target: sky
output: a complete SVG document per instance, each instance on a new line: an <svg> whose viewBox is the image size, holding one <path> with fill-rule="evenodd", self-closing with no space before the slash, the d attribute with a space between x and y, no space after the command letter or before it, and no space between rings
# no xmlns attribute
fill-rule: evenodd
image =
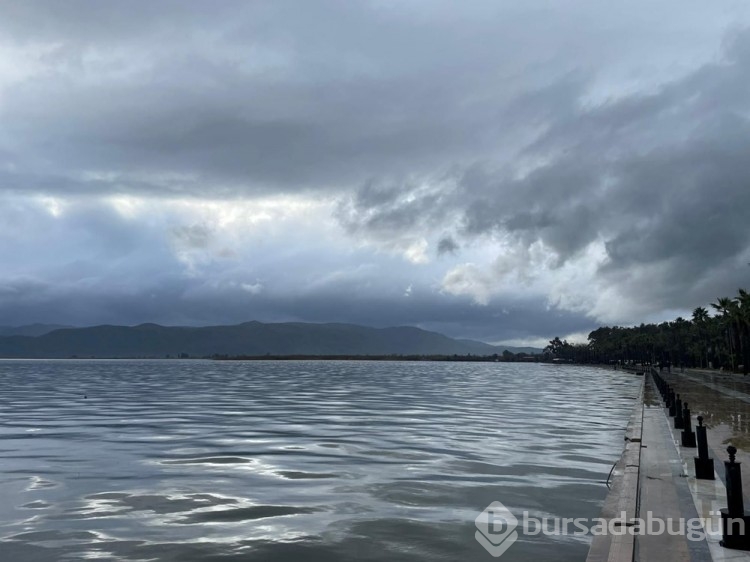
<svg viewBox="0 0 750 562"><path fill-rule="evenodd" d="M349 322L373 326L410 325L494 343L538 344L556 336L579 339L598 326L668 320L750 285L750 4L745 1L569 1L320 0L64 2L0 0L0 323L205 325L258 321Z"/></svg>

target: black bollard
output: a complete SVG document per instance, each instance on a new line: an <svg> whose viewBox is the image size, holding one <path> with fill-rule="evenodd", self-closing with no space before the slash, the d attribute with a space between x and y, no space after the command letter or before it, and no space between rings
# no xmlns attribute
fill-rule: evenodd
<svg viewBox="0 0 750 562"><path fill-rule="evenodd" d="M684 405L682 413L683 429L681 436L681 443L683 447L690 448L696 447L696 434L692 431L691 416L687 401Z"/></svg>
<svg viewBox="0 0 750 562"><path fill-rule="evenodd" d="M670 394L668 406L669 410L669 416L671 417L675 417L676 413L676 396L673 390L670 390Z"/></svg>
<svg viewBox="0 0 750 562"><path fill-rule="evenodd" d="M720 544L726 548L745 550L750 550L750 515L745 514L744 507L741 476L740 463L734 461L737 449L731 445L726 449L729 454L729 461L724 461L725 467L727 498L727 509L721 509L722 531L723 538Z"/></svg>
<svg viewBox="0 0 750 562"><path fill-rule="evenodd" d="M676 412L674 419L674 429L684 429L684 424L682 416L682 402L678 394L675 403L676 404L675 408Z"/></svg>
<svg viewBox="0 0 750 562"><path fill-rule="evenodd" d="M702 425L703 420L703 416L697 416L698 424L695 429L698 452L698 456L694 458L695 471L697 479L706 479L715 480L714 469L714 464L713 459L709 457L706 431L706 427Z"/></svg>

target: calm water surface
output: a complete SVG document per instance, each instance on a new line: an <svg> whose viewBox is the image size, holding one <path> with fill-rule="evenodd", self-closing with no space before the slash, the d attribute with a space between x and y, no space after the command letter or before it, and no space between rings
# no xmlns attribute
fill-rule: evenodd
<svg viewBox="0 0 750 562"><path fill-rule="evenodd" d="M606 492L604 479L622 450L623 434L640 381L631 374L595 368L495 363L113 361L111 361L0 361L0 560L10 560L246 561L377 561L494 560L474 541L474 519L490 502L499 500L519 516L525 510L536 516L597 517ZM521 536L502 560L584 560L589 545L586 537Z"/></svg>

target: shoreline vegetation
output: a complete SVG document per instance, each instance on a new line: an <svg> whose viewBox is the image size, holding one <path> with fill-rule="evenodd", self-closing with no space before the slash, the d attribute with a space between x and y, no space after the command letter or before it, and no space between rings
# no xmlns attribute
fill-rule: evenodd
<svg viewBox="0 0 750 562"><path fill-rule="evenodd" d="M65 357L45 357L41 358L27 357L0 357L0 360L116 360L137 360L160 361L191 360L235 361L402 361L472 362L548 362L561 363L566 361L552 361L543 354L529 354L506 352L502 354L484 355L445 355L439 354L421 355L415 354L407 355L393 354L371 355L348 355L344 354L334 355L316 354L268 355L226 355L192 356L188 354L161 357L147 356L81 356L73 355Z"/></svg>
<svg viewBox="0 0 750 562"><path fill-rule="evenodd" d="M545 357L541 354L516 354L509 351L502 354L484 355L272 355L250 356L213 356L209 359L224 361L257 361L272 360L276 361L293 360L355 361L449 361L472 362L543 362Z"/></svg>
<svg viewBox="0 0 750 562"><path fill-rule="evenodd" d="M690 320L679 317L673 321L656 324L643 324L633 327L600 327L589 334L587 344L577 344L554 338L545 349L545 353L564 362L577 363L664 365L687 368L716 369L729 372L740 372L747 375L750 370L750 292L740 288L736 297L721 297L709 305L715 314L710 316L708 308L700 306L694 309Z"/></svg>

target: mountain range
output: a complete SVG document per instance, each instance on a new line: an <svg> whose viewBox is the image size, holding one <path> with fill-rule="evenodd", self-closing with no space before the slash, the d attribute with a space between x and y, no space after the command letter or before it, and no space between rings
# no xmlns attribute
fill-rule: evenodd
<svg viewBox="0 0 750 562"><path fill-rule="evenodd" d="M43 325L15 328L0 328L0 358L67 358L71 357L124 358L207 357L211 356L320 355L486 355L501 354L506 350L515 353L540 353L539 348L495 346L483 342L450 338L442 334L408 326L384 328L374 328L351 324L331 323L324 324L304 323L264 323L253 321L235 325L196 327L163 326L155 324L143 324L136 326L104 325L80 328L50 326L48 331Z"/></svg>
<svg viewBox="0 0 750 562"><path fill-rule="evenodd" d="M51 324L44 324L36 323L22 326L0 326L0 337L7 336L13 336L17 335L24 336L39 336L58 329L71 328L74 326Z"/></svg>

